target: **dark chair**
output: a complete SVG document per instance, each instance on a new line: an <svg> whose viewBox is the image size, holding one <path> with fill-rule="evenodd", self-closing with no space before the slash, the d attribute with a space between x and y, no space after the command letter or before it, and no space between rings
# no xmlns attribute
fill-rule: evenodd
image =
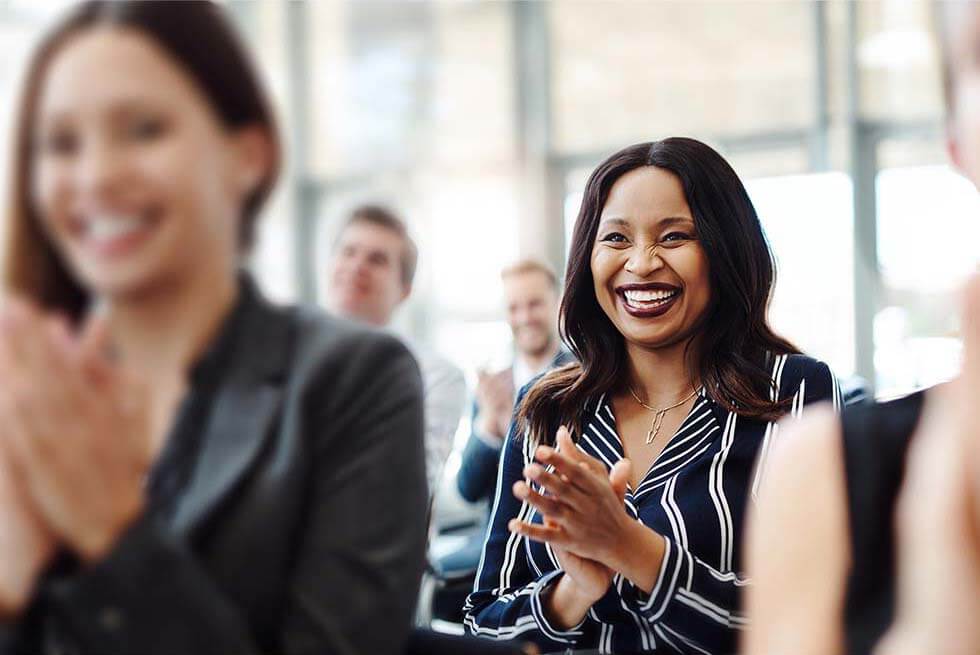
<svg viewBox="0 0 980 655"><path fill-rule="evenodd" d="M463 619L462 608L467 596L472 592L476 573L479 564L485 530L484 526L475 526L464 530L459 530L453 536L466 536L466 541L462 547L440 558L430 556L426 574L427 582L430 586L428 597L430 603L429 618L461 624Z"/></svg>

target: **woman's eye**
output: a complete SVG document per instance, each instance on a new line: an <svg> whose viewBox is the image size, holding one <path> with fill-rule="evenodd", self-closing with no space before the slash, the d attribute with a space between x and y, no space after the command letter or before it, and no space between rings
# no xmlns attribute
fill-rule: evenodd
<svg viewBox="0 0 980 655"><path fill-rule="evenodd" d="M604 235L600 240L601 242L624 243L627 241L626 237L620 233L615 232Z"/></svg>
<svg viewBox="0 0 980 655"><path fill-rule="evenodd" d="M155 119L141 119L130 122L126 128L126 133L128 137L140 140L151 140L156 138L165 132L166 126L163 120Z"/></svg>
<svg viewBox="0 0 980 655"><path fill-rule="evenodd" d="M694 240L694 236L690 234L682 232L671 232L664 236L662 240L663 243L679 244L688 241Z"/></svg>
<svg viewBox="0 0 980 655"><path fill-rule="evenodd" d="M58 131L43 136L38 139L37 146L40 151L50 154L57 155L67 155L72 153L77 150L78 144L78 140L73 132L65 131Z"/></svg>

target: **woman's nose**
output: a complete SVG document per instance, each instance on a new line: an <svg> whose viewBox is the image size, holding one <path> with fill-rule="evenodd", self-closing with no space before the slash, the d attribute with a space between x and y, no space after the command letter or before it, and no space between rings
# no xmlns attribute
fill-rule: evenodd
<svg viewBox="0 0 980 655"><path fill-rule="evenodd" d="M629 272L640 277L646 277L663 266L664 262L660 255L658 244L653 244L648 246L634 248L627 261L625 269Z"/></svg>

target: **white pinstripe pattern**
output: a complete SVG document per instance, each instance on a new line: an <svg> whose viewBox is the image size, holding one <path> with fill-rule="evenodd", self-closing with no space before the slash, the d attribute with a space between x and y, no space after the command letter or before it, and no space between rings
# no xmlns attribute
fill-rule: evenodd
<svg viewBox="0 0 980 655"><path fill-rule="evenodd" d="M638 628L641 639L641 645L644 650L649 650L654 647L655 641L650 631L650 627L645 623L639 615L628 606L623 598L623 591L624 579L621 574L614 575L614 585L616 586L619 596L619 601L620 605L633 619Z"/></svg>
<svg viewBox="0 0 980 655"><path fill-rule="evenodd" d="M803 408L806 390L806 379L804 378L801 382L798 390L794 396L792 416L794 418L801 418Z"/></svg>
<svg viewBox="0 0 980 655"><path fill-rule="evenodd" d="M617 573L611 593L587 613L590 647L604 653L627 647L688 653L707 653L746 625L746 619L735 610L735 590L751 583L733 570L739 551L734 524L749 491L757 493L779 434L779 424L740 420L735 413L724 413L701 388L698 400L635 491L628 490L625 504L631 515L642 523L651 518L668 539L653 590L636 598L637 590ZM501 583L495 603L524 598L527 608L505 619L491 612L485 620L496 628L478 626L471 615L467 616L467 630L476 634L508 639L536 629L552 643L572 643L570 633L554 629L543 615L541 588L537 583L513 589L515 573L541 580L559 569L553 548L507 537L500 531L494 546L502 570L490 572L491 584ZM594 407L590 402L578 441L581 448L610 467L624 455L611 407L602 397ZM824 389L824 378L800 379L796 360L782 354L772 360L773 400L783 395L783 378L795 385L788 413L795 417L805 410L808 389ZM754 444L759 464L751 474L751 486L736 494L731 480L736 459L742 467L747 454L741 444ZM507 470L516 471L519 451L525 464L531 460L527 438L522 451L514 450ZM537 512L512 498L509 511L523 518ZM841 402L840 388L834 383L828 398L838 408ZM661 492L650 501L645 497L657 489ZM714 508L715 519L710 519L709 501ZM488 607L485 599L480 599L477 607ZM712 523L718 522L717 538ZM707 519L710 525L694 524Z"/></svg>
<svg viewBox="0 0 980 655"><path fill-rule="evenodd" d="M686 637L678 633L666 625L662 625L663 629L681 641L690 649L704 655L711 655L713 654L704 649L697 644Z"/></svg>
<svg viewBox="0 0 980 655"><path fill-rule="evenodd" d="M724 626L729 627L728 612L724 610L695 594L680 587L677 592L677 596L678 601L705 615Z"/></svg>
<svg viewBox="0 0 980 655"><path fill-rule="evenodd" d="M511 576L518 556L518 549L523 540L521 536L515 533L511 533L506 543L504 561L500 571L498 592L511 586ZM531 457L530 453L531 447L531 440L526 435L522 442L522 448L524 464L526 465L530 463ZM522 503L517 515L517 519L523 521L527 520L529 514L533 509L526 501Z"/></svg>
<svg viewBox="0 0 980 655"><path fill-rule="evenodd" d="M686 534L682 533L678 518L675 512L673 503L670 500L671 483L669 481L662 489L660 503L670 524L673 539L681 548L685 547L683 543L686 539Z"/></svg>
<svg viewBox="0 0 980 655"><path fill-rule="evenodd" d="M672 640L668 638L663 628L659 626L654 628L657 635L667 644L677 652L683 655L685 654L685 651L681 648Z"/></svg>
<svg viewBox="0 0 980 655"><path fill-rule="evenodd" d="M778 400L781 387L781 382L783 370L788 359L788 355L781 355L776 358L774 366L773 378L774 384L771 388L771 394L770 398L772 402L776 402Z"/></svg>
<svg viewBox="0 0 980 655"><path fill-rule="evenodd" d="M665 496L674 518L677 528L676 536L682 549L687 550L689 547L688 536L685 522L680 509L677 504L674 492L675 492L677 481L677 477L675 474L665 486Z"/></svg>
<svg viewBox="0 0 980 655"><path fill-rule="evenodd" d="M721 449L713 458L709 476L709 492L719 520L720 540L720 550L719 567L726 572L732 568L733 546L735 537L732 517L724 487L724 465L730 450L734 442L734 435L737 418L736 413L729 413L722 439Z"/></svg>
<svg viewBox="0 0 980 655"><path fill-rule="evenodd" d="M694 592L682 588L677 591L677 597L680 602L705 615L728 628L740 628L747 625L747 621L744 616L719 606L706 599Z"/></svg>

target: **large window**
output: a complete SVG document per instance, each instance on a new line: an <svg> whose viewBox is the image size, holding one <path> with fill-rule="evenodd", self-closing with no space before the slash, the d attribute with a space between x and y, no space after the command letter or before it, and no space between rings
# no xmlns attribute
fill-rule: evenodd
<svg viewBox="0 0 980 655"><path fill-rule="evenodd" d="M806 352L827 362L840 377L855 373L854 349L853 241L852 189L850 178L841 172L820 174L764 178L747 181L747 187L777 260L777 284L769 316L774 328Z"/></svg>
<svg viewBox="0 0 980 655"><path fill-rule="evenodd" d="M560 152L607 151L626 144L671 135L729 135L803 128L812 124L815 111L811 4L800 2L591 2L549 2L553 68L554 138Z"/></svg>
<svg viewBox="0 0 980 655"><path fill-rule="evenodd" d="M878 252L882 275L881 306L874 323L876 383L881 393L890 395L933 384L951 377L958 368L960 350L958 317L960 289L964 280L976 267L980 251L980 200L972 184L944 165L885 168L878 173L876 187L878 214Z"/></svg>
<svg viewBox="0 0 980 655"><path fill-rule="evenodd" d="M779 259L780 275L771 318L780 330L844 374L856 371L890 394L946 377L958 361L955 286L976 258L968 213L975 211L975 191L946 167L941 145L942 108L936 44L927 0L758 2L754 0L514 2L227 0L274 96L290 152L282 184L264 217L252 265L274 297L315 300L335 222L356 202L372 200L388 203L405 215L422 248L418 285L398 324L409 335L436 347L468 369L506 357L508 338L500 302L499 269L519 255L544 253L559 269L587 175L602 158L626 144L683 133L715 144L746 181ZM13 99L26 53L45 23L69 2L0 1L0 92ZM6 154L13 101L0 106L0 146ZM923 234L921 217L928 216L933 231Z"/></svg>

